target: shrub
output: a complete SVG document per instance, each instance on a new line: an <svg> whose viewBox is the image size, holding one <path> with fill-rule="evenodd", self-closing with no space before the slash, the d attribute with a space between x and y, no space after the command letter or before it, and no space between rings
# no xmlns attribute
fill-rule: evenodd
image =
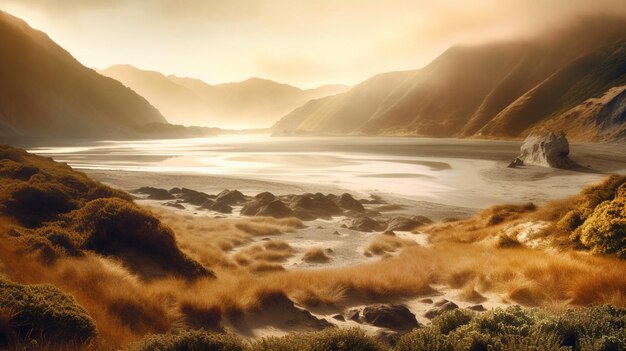
<svg viewBox="0 0 626 351"><path fill-rule="evenodd" d="M468 324L472 319L475 313L465 310L456 309L451 311L444 313L434 319L432 322L433 327L437 329L441 334L447 334L455 330L461 326Z"/></svg>
<svg viewBox="0 0 626 351"><path fill-rule="evenodd" d="M587 247L591 249L592 253L599 254L607 254L614 255L620 258L626 258L626 199L619 198L611 201L606 201L597 206L591 215L579 228L575 236L579 238L580 242Z"/></svg>
<svg viewBox="0 0 626 351"><path fill-rule="evenodd" d="M246 349L244 344L235 336L199 330L189 330L174 334L168 334L152 335L148 336L136 343L129 345L125 350L132 351L152 351L154 350L163 351L243 351Z"/></svg>
<svg viewBox="0 0 626 351"><path fill-rule="evenodd" d="M268 350L277 351L383 351L388 349L384 346L374 339L366 335L362 330L357 328L345 329L333 328L313 333L293 334L282 337L271 337L262 339L251 345L251 351L264 351Z"/></svg>
<svg viewBox="0 0 626 351"><path fill-rule="evenodd" d="M72 297L49 285L22 285L0 278L0 306L12 312L8 321L4 323L3 329L7 329L7 324L17 339L31 338L52 341L59 343L74 343L87 341L96 335L96 326L87 311L75 301Z"/></svg>
<svg viewBox="0 0 626 351"><path fill-rule="evenodd" d="M63 187L53 183L47 184L29 182L27 183L20 183L8 188L9 195L4 204L8 212L24 224L28 226L34 226L39 224L40 222L53 219L56 215L73 210L77 205L70 197Z"/></svg>
<svg viewBox="0 0 626 351"><path fill-rule="evenodd" d="M394 351L413 351L417 350L424 351L454 351L453 345L446 336L441 334L440 330L430 327L415 330L401 337L395 345Z"/></svg>
<svg viewBox="0 0 626 351"><path fill-rule="evenodd" d="M130 250L134 250L136 255L140 253L150 259L149 261L164 270L176 272L188 278L194 278L202 276L213 276L213 273L188 257L178 248L173 231L153 215L130 202L115 198L93 200L82 208L67 215L64 219L70 227L82 236L82 248L94 250L99 253L109 254L126 253Z"/></svg>

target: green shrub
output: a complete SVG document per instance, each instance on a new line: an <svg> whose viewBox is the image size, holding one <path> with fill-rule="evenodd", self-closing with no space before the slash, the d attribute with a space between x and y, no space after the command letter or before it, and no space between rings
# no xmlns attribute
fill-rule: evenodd
<svg viewBox="0 0 626 351"><path fill-rule="evenodd" d="M99 253L114 255L118 253L128 253L128 250L135 250L135 254L141 254L150 259L150 261L166 271L176 272L186 277L191 278L203 276L213 276L213 273L189 258L178 248L173 231L152 214L142 209L133 203L117 198L91 200L81 209L74 211L63 217L65 224L81 236L80 248L89 249Z"/></svg>
<svg viewBox="0 0 626 351"><path fill-rule="evenodd" d="M0 277L0 307L11 312L10 316L3 327L5 336L0 338L6 341L21 340L28 338L50 341L57 343L74 343L85 342L96 335L96 326L86 310L75 301L72 297L49 285L23 285L12 282ZM6 335L7 331L13 335Z"/></svg>
<svg viewBox="0 0 626 351"><path fill-rule="evenodd" d="M366 335L362 330L357 328L346 329L333 328L314 333L296 334L289 335L282 337L273 337L265 338L254 343L251 347L251 351L352 351L383 351L388 349L374 339Z"/></svg>
<svg viewBox="0 0 626 351"><path fill-rule="evenodd" d="M456 310L449 311L435 318L432 322L433 327L439 330L440 333L444 334L448 334L461 326L468 324L474 318L474 313L470 311L458 309L454 309Z"/></svg>
<svg viewBox="0 0 626 351"><path fill-rule="evenodd" d="M125 349L129 351L229 351L244 351L246 348L242 341L235 336L199 330L189 330L174 334L150 335L138 342L130 345Z"/></svg>
<svg viewBox="0 0 626 351"><path fill-rule="evenodd" d="M453 351L454 349L453 345L445 335L441 334L440 330L430 327L417 329L406 334L399 339L394 348L395 351L413 351L417 350L424 351Z"/></svg>
<svg viewBox="0 0 626 351"><path fill-rule="evenodd" d="M591 252L595 254L605 254L614 255L620 258L626 258L626 199L621 198L617 198L611 201L606 201L597 206L590 217L580 226L576 235L582 244L591 249Z"/></svg>

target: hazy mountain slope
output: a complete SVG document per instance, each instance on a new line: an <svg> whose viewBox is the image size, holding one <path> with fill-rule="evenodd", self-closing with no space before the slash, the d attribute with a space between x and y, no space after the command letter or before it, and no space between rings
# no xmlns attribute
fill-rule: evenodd
<svg viewBox="0 0 626 351"><path fill-rule="evenodd" d="M23 21L0 10L0 133L7 135L37 136L106 137L131 136L135 127L150 123L166 123L164 117L143 98L113 79L105 77L82 65L67 52L55 43L45 34L30 27Z"/></svg>
<svg viewBox="0 0 626 351"><path fill-rule="evenodd" d="M589 99L560 115L535 128L537 130L562 130L566 132L568 136L576 140L585 141L626 141L626 85L609 89L602 97Z"/></svg>
<svg viewBox="0 0 626 351"><path fill-rule="evenodd" d="M519 137L589 98L600 96L610 88L626 84L626 20L612 18L587 18L566 29L548 34L540 38L473 46L453 46L425 68L413 71L383 74L368 80L337 96L307 104L287 115L273 127L276 134L291 133L395 135L456 136ZM391 84L379 77L393 77Z"/></svg>
<svg viewBox="0 0 626 351"><path fill-rule="evenodd" d="M230 128L258 128L269 127L281 117L309 100L340 93L348 89L348 86L336 85L323 86L315 89L303 90L292 86L258 78L252 78L241 82L210 85L198 79L163 75L157 72L141 70L127 65L116 65L99 72L120 81L145 97L158 108L171 122L189 125L214 126Z"/></svg>

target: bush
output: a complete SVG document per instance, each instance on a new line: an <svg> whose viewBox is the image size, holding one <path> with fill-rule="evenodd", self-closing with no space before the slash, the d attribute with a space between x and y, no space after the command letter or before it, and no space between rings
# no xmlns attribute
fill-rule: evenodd
<svg viewBox="0 0 626 351"><path fill-rule="evenodd" d="M134 204L121 199L111 198L94 200L88 203L82 208L72 212L63 218L70 227L82 237L81 248L92 250L99 253L114 255L120 253L127 253L131 250L138 254L144 255L153 263L166 271L176 272L185 277L192 278L203 276L213 276L213 273L189 258L178 248L173 231L153 215Z"/></svg>
<svg viewBox="0 0 626 351"><path fill-rule="evenodd" d="M9 196L4 205L8 213L12 215L25 225L29 226L33 226L37 225L43 221L51 220L58 214L65 213L74 209L77 205L70 197L63 187L53 183L45 184L29 182L14 185L8 189Z"/></svg>
<svg viewBox="0 0 626 351"><path fill-rule="evenodd" d="M81 343L87 341L96 335L96 326L87 311L75 301L72 297L49 285L22 285L0 278L0 305L5 311L11 311L10 316L0 331L13 333L10 335L0 336L0 340L21 340L28 338L50 341L57 343Z"/></svg>
<svg viewBox="0 0 626 351"><path fill-rule="evenodd" d="M388 349L374 339L368 336L360 329L355 328L351 329L345 329L333 328L314 333L294 334L281 337L273 337L265 338L255 343L251 346L251 351L264 351L268 350L277 351L383 351Z"/></svg>
<svg viewBox="0 0 626 351"><path fill-rule="evenodd" d="M451 311L444 313L437 317L432 321L432 326L437 329L440 333L444 334L448 334L452 332L458 328L471 322L474 316L473 312L465 310L456 309Z"/></svg>
<svg viewBox="0 0 626 351"><path fill-rule="evenodd" d="M192 351L244 351L247 347L236 337L231 335L221 334L200 330L189 330L174 334L149 335L139 342L130 345L125 350L132 351Z"/></svg>
<svg viewBox="0 0 626 351"><path fill-rule="evenodd" d="M446 336L441 334L436 328L428 327L415 330L401 337L395 345L394 351L413 351L417 350L424 351L454 351L453 345Z"/></svg>
<svg viewBox="0 0 626 351"><path fill-rule="evenodd" d="M606 201L597 206L590 217L586 220L575 234L583 245L591 249L592 253L597 254L605 254L614 255L620 258L626 259L626 199L621 198L617 198L611 201Z"/></svg>

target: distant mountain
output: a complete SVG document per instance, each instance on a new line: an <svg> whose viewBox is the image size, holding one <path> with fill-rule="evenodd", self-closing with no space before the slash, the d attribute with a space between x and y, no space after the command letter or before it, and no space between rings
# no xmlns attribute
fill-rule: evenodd
<svg viewBox="0 0 626 351"><path fill-rule="evenodd" d="M592 128L592 132L574 133L569 125L572 114L563 114L590 98L597 98L609 93L610 88L626 85L626 20L604 17L585 18L564 30L547 34L541 38L472 46L454 46L424 68L412 71L387 73L373 77L337 96L311 101L288 114L273 126L275 134L311 133L316 134L393 135L409 135L443 137L476 137L517 138L544 127L570 130L579 140L614 140L625 137L616 132L624 125L624 116L599 120L600 114L589 112L584 119L584 128Z"/></svg>
<svg viewBox="0 0 626 351"><path fill-rule="evenodd" d="M100 71L100 73L120 81L146 98L154 105L173 123L188 125L213 126L224 128L267 128L287 113L309 100L345 92L349 87L341 85L328 85L313 89L306 90L264 79L253 78L240 82L215 85L210 85L198 79L166 76L158 72L142 70L129 65L116 65Z"/></svg>
<svg viewBox="0 0 626 351"><path fill-rule="evenodd" d="M117 81L103 76L92 70L83 66L66 51L55 43L45 34L32 28L22 20L0 11L0 136L69 137L129 137L135 135L135 130L147 124L166 124L165 118L143 98Z"/></svg>

